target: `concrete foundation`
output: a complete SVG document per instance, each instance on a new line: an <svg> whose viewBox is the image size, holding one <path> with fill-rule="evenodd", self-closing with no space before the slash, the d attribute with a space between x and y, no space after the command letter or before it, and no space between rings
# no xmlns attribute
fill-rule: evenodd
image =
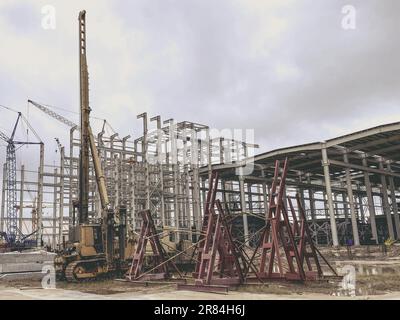
<svg viewBox="0 0 400 320"><path fill-rule="evenodd" d="M0 274L13 273L39 272L41 272L44 265L54 265L54 261L56 254L43 251L36 251L34 252L12 252L4 253L0 254Z"/></svg>

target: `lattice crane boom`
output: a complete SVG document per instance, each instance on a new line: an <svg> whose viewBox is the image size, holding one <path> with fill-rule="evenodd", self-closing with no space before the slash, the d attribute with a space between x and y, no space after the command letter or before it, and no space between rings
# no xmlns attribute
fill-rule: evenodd
<svg viewBox="0 0 400 320"><path fill-rule="evenodd" d="M55 119L63 123L72 128L72 127L76 127L79 131L79 126L72 121L57 113L47 107L32 100L28 100L28 102L37 108Z"/></svg>

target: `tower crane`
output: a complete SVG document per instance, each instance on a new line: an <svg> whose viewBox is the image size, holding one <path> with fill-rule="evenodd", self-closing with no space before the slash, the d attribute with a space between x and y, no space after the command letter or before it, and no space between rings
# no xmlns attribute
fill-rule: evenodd
<svg viewBox="0 0 400 320"><path fill-rule="evenodd" d="M18 227L17 196L17 181L16 158L16 145L36 144L34 145L43 144L42 142L37 142L19 141L15 140L15 135L18 124L21 118L23 118L22 113L18 111L18 116L10 137L9 137L4 133L0 131L0 138L7 143L6 156L6 164L7 186L7 197L6 195L7 210L5 220L7 239L8 243L11 245L24 238L21 231Z"/></svg>

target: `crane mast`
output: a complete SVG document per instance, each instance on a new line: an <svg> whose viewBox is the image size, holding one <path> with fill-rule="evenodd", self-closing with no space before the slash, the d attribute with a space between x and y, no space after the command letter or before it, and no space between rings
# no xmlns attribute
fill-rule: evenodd
<svg viewBox="0 0 400 320"><path fill-rule="evenodd" d="M79 51L80 73L80 143L80 161L79 184L80 184L79 191L79 223L88 223L88 205L89 183L89 150L90 146L89 127L89 118L90 112L89 101L88 72L86 56L86 21L85 19L86 11L81 11L79 14Z"/></svg>

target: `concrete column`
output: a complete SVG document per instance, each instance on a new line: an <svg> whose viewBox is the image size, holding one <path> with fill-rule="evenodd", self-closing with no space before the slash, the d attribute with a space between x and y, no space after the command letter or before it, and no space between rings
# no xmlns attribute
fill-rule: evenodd
<svg viewBox="0 0 400 320"><path fill-rule="evenodd" d="M243 175L240 175L239 178L240 198L241 202L241 206L243 217L243 221L244 235L245 241L249 238L248 222L246 210L246 205L244 179Z"/></svg>
<svg viewBox="0 0 400 320"><path fill-rule="evenodd" d="M332 194L331 183L329 169L329 160L328 158L326 146L324 145L322 149L322 163L324 171L325 183L326 193L327 195L328 207L330 219L330 224L332 236L333 246L337 247L339 244L337 230L336 222L334 212L334 208Z"/></svg>
<svg viewBox="0 0 400 320"><path fill-rule="evenodd" d="M377 231L375 216L375 207L372 192L372 190L369 177L369 173L366 171L364 171L364 178L366 190L368 201L369 212L371 227L372 234L373 238L376 242L378 245L379 241ZM368 167L368 163L366 158L364 157L362 161L364 167Z"/></svg>
<svg viewBox="0 0 400 320"><path fill-rule="evenodd" d="M394 180L392 176L388 176L389 181L389 185L391 198L391 203L394 216L395 224L396 235L396 239L400 239L400 222L398 208L397 204L395 187ZM387 165L387 169L392 172L390 162L388 162Z"/></svg>
<svg viewBox="0 0 400 320"><path fill-rule="evenodd" d="M382 199L383 209L385 213L386 216L389 235L391 239L395 239L393 224L391 212L389 204L389 201L387 189L387 185L386 176L382 174L380 175L381 179L381 185ZM379 164L379 168L380 170L384 170L383 161L383 159L380 159Z"/></svg>
<svg viewBox="0 0 400 320"><path fill-rule="evenodd" d="M25 172L24 165L21 165L21 171L20 178L21 176L20 183L20 195L19 214L19 229L22 234L23 234L23 220L24 202L24 193L25 185L24 181L25 177Z"/></svg>
<svg viewBox="0 0 400 320"><path fill-rule="evenodd" d="M346 174L346 179L347 193L349 201L350 210L353 235L354 245L359 246L360 244L358 229L357 220L354 202L354 197L352 188L352 184L350 174L350 170L347 166L345 170ZM349 163L348 156L346 152L344 155L344 161L347 165Z"/></svg>

